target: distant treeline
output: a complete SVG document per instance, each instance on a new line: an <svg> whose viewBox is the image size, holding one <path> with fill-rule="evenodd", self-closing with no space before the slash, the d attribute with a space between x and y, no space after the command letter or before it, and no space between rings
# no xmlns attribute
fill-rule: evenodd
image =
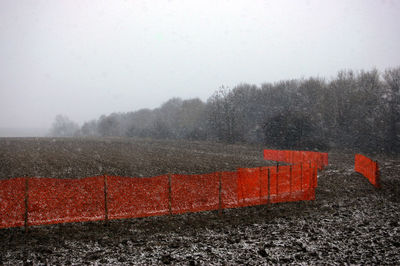
<svg viewBox="0 0 400 266"><path fill-rule="evenodd" d="M339 72L336 77L329 81L321 78L312 78L297 80L287 80L274 83L265 83L260 86L245 84L238 85L232 89L221 87L205 102L198 99L183 100L179 98L173 98L154 110L146 109L125 113L113 113L85 123L81 127L64 116L57 116L51 134L55 136L105 136L144 137L171 139L210 140L231 143L262 143L270 147L286 149L314 149L327 150L333 148L350 148L367 152L400 153L400 67L385 70L382 74L376 70L356 72L349 70Z"/></svg>

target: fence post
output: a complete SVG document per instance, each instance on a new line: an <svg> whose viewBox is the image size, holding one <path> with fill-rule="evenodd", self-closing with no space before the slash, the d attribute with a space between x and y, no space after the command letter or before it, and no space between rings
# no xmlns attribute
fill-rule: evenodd
<svg viewBox="0 0 400 266"><path fill-rule="evenodd" d="M105 173L104 178L104 197L105 201L104 205L105 209L105 220L107 224L108 222L108 217L109 219L108 214L108 189L107 176Z"/></svg>
<svg viewBox="0 0 400 266"><path fill-rule="evenodd" d="M268 195L267 202L267 206L269 206L270 202L270 168L268 168Z"/></svg>
<svg viewBox="0 0 400 266"><path fill-rule="evenodd" d="M25 234L29 233L28 232L28 210L29 192L29 177L25 177L25 198L24 203L25 207L24 222Z"/></svg>
<svg viewBox="0 0 400 266"><path fill-rule="evenodd" d="M290 165L290 193L289 196L291 200L292 198L292 165Z"/></svg>
<svg viewBox="0 0 400 266"><path fill-rule="evenodd" d="M221 181L222 177L220 176L222 176L221 172L217 172L219 177L219 208L218 213L220 217L222 214L222 193L221 195L222 191L222 179Z"/></svg>
<svg viewBox="0 0 400 266"><path fill-rule="evenodd" d="M312 187L313 189L314 177L314 169L312 168L312 164L310 160L309 163L310 172L312 172L312 175L310 177L309 186L310 188Z"/></svg>
<svg viewBox="0 0 400 266"><path fill-rule="evenodd" d="M168 201L169 215L172 215L172 196L171 179L171 174L168 174Z"/></svg>
<svg viewBox="0 0 400 266"><path fill-rule="evenodd" d="M262 189L261 174L261 167L257 168L258 170L259 187L259 205L263 204L262 203Z"/></svg>
<svg viewBox="0 0 400 266"><path fill-rule="evenodd" d="M276 169L276 197L278 201L279 195L279 190L278 192L279 186L279 164L278 162Z"/></svg>
<svg viewBox="0 0 400 266"><path fill-rule="evenodd" d="M303 162L300 164L301 168L301 176L300 174L301 182L301 191L303 191Z"/></svg>

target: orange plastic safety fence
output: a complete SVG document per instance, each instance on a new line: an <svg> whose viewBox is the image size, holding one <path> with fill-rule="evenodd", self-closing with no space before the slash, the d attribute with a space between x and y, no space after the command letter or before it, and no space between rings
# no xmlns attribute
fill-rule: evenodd
<svg viewBox="0 0 400 266"><path fill-rule="evenodd" d="M261 204L262 196L262 188L263 182L265 185L265 180L261 183L260 168L238 168L238 199L240 206L249 206Z"/></svg>
<svg viewBox="0 0 400 266"><path fill-rule="evenodd" d="M151 216L169 214L169 203L168 176L164 175L164 176L145 178L137 178L113 176L107 176L107 195L108 217L111 219L127 218Z"/></svg>
<svg viewBox="0 0 400 266"><path fill-rule="evenodd" d="M311 200L315 199L315 189L317 186L318 181L317 176L317 169L322 169L328 165L328 154L324 153L307 151L291 151L269 150L264 150L264 159L271 160L280 161L292 164L291 183L292 189L289 197L287 194L287 169L282 168L283 173L279 173L279 169L277 178L279 185L276 189L277 191L277 196L271 195L271 202L279 202L293 200ZM300 176L301 192L297 191L293 191L293 186L298 186L298 177ZM299 174L299 166L295 166L295 164L301 164L300 175ZM276 182L273 177L270 182ZM270 192L274 194L274 191ZM284 180L279 180L280 178Z"/></svg>
<svg viewBox="0 0 400 266"><path fill-rule="evenodd" d="M378 163L374 161L367 157L360 154L356 154L355 157L355 171L360 173L366 177L372 185L379 188L380 186L379 173L379 168Z"/></svg>
<svg viewBox="0 0 400 266"><path fill-rule="evenodd" d="M212 174L192 175L171 175L171 201L172 213L176 214L188 212L195 212L209 210L214 210L219 208L219 177L218 173L210 173Z"/></svg>
<svg viewBox="0 0 400 266"><path fill-rule="evenodd" d="M276 154L277 156L277 160L280 161L285 162L287 158L287 154L286 151L282 151L278 150Z"/></svg>
<svg viewBox="0 0 400 266"><path fill-rule="evenodd" d="M25 178L13 178L15 179L0 180L0 228L13 227L23 226L24 224L25 205L24 201L25 197Z"/></svg>
<svg viewBox="0 0 400 266"><path fill-rule="evenodd" d="M297 192L301 191L303 186L302 185L303 180L302 175L302 165L300 164L295 164L291 166L291 174L292 178L291 183L291 192Z"/></svg>
<svg viewBox="0 0 400 266"><path fill-rule="evenodd" d="M264 150L264 159L267 160L275 160L276 156L275 155L275 150Z"/></svg>
<svg viewBox="0 0 400 266"><path fill-rule="evenodd" d="M316 166L308 164L309 165L296 164L296 165L273 167L247 168L242 168L238 170L238 206L247 206L271 203L305 200L310 200L315 198L315 182ZM303 166L305 170L303 173Z"/></svg>
<svg viewBox="0 0 400 266"><path fill-rule="evenodd" d="M135 178L112 176L102 176L79 179L23 178L0 181L0 207L2 211L0 215L0 227L23 226L25 216L25 192L28 200L28 225L34 225L56 223L125 218L203 211L289 201L310 200L315 199L315 188L317 184L317 167L321 167L327 164L327 155L313 152L264 150L265 159L284 161L293 165L252 168L241 168L233 172L220 172L198 175L169 175L147 178Z"/></svg>
<svg viewBox="0 0 400 266"><path fill-rule="evenodd" d="M269 184L270 192L270 196L273 197L278 195L278 176L277 167L267 167L269 168L270 180L270 186Z"/></svg>
<svg viewBox="0 0 400 266"><path fill-rule="evenodd" d="M70 222L77 222L101 220L105 219L104 183L104 176L91 177L80 179L66 179L44 178L29 178L28 223L30 225L35 225L59 223Z"/></svg>
<svg viewBox="0 0 400 266"><path fill-rule="evenodd" d="M260 204L268 204L270 199L269 195L271 192L271 188L269 183L271 182L272 169L276 169L276 167L260 167L259 169L260 173L261 195Z"/></svg>
<svg viewBox="0 0 400 266"><path fill-rule="evenodd" d="M267 160L271 160L275 161L286 162L287 160L287 155L286 151L280 150L264 150L264 159Z"/></svg>
<svg viewBox="0 0 400 266"><path fill-rule="evenodd" d="M279 150L264 150L264 160L271 160L289 163L292 164L305 163L309 162L315 163L318 169L322 169L328 165L328 154L326 153L315 152L305 151L280 150Z"/></svg>
<svg viewBox="0 0 400 266"><path fill-rule="evenodd" d="M309 183L311 178L307 177L307 172L307 171L303 172L303 168L304 168L308 167L301 164L294 164L296 165L292 165L292 183L291 190L290 201L309 200L313 200L315 193L315 189L311 187ZM308 172L309 173L311 174L313 172Z"/></svg>
<svg viewBox="0 0 400 266"><path fill-rule="evenodd" d="M232 208L239 207L238 190L238 172L234 171L236 172L219 172L218 174L220 175L221 179L221 208L225 209L226 208Z"/></svg>
<svg viewBox="0 0 400 266"><path fill-rule="evenodd" d="M280 201L288 201L290 198L290 184L291 180L290 171L290 166L279 166L278 169L278 189L279 197Z"/></svg>
<svg viewBox="0 0 400 266"><path fill-rule="evenodd" d="M292 151L292 162L290 163L294 164L298 164L303 162L303 155L301 151Z"/></svg>

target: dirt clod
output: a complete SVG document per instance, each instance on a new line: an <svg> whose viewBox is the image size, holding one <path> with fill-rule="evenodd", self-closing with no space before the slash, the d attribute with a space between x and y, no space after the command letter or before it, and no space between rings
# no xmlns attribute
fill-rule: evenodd
<svg viewBox="0 0 400 266"><path fill-rule="evenodd" d="M163 255L161 258L162 263L167 264L171 264L172 260L173 262L173 257L172 259L171 255Z"/></svg>

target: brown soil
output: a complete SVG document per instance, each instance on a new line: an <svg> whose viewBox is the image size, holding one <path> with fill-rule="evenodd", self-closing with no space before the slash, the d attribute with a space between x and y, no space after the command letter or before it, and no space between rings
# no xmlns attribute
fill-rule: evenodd
<svg viewBox="0 0 400 266"><path fill-rule="evenodd" d="M26 236L21 228L6 229L0 230L0 264L12 265L19 264L177 264L189 265L230 264L397 264L400 260L400 160L381 156L377 158L380 162L382 189L376 189L363 177L353 171L354 153L329 153L330 165L319 174L316 200L312 202L285 203L226 210L219 217L218 212L206 212L181 215L110 221L107 225L103 222L64 224L32 227ZM75 177L90 176L105 172L112 174L135 176L150 176L168 172L183 173L211 172L216 170L229 170L241 166L249 167L262 165L262 147L255 147L194 142L106 139L55 139L1 139L0 144L0 173L5 177L20 176ZM128 164L134 159L135 165ZM80 152L72 152L80 147Z"/></svg>
<svg viewBox="0 0 400 266"><path fill-rule="evenodd" d="M104 174L136 177L155 176L169 173L186 174L206 173L227 170L235 170L239 167L253 167L270 165L275 162L263 161L263 151L262 147L240 145L228 145L205 142L167 141L144 139L110 138L83 138L79 139L57 138L0 138L0 179L25 176L67 178L75 178L100 175Z"/></svg>

